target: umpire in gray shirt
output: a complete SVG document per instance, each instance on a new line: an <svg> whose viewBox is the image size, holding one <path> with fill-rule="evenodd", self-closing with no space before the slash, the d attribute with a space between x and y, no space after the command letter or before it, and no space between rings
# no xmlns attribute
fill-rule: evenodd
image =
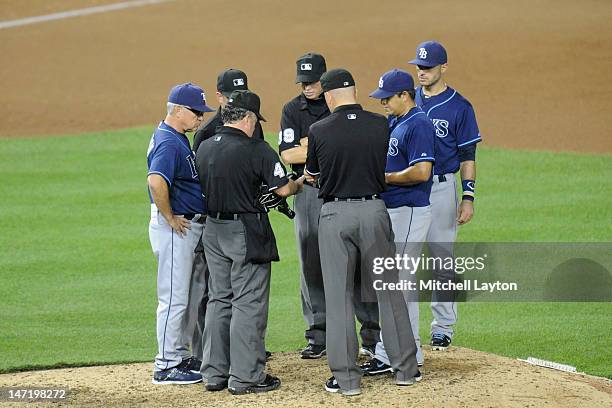
<svg viewBox="0 0 612 408"><path fill-rule="evenodd" d="M385 188L385 167L389 140L387 120L381 115L366 111L356 102L355 82L351 74L342 68L326 72L321 78L322 88L332 115L310 126L305 176L308 181L318 180L320 184L319 196L324 201L319 222L319 244L324 284L327 316L327 346L328 362L333 375L324 385L328 392L339 392L345 395L357 395L361 393L360 385L362 373L357 363L358 344L355 326L352 293L357 271L362 270L362 285L371 285L374 257L394 257L395 251L394 239L389 216L384 203L378 196ZM379 306L381 331L394 372L397 385L410 385L421 379L416 360L416 348L405 302L401 292L393 290L380 290L375 292ZM398 270L391 269L383 272L382 279L388 282L398 282Z"/></svg>
<svg viewBox="0 0 612 408"><path fill-rule="evenodd" d="M264 340L268 317L271 261L279 261L275 238L265 209L257 199L262 182L277 194L284 197L295 194L303 184L303 177L295 181L290 180L276 152L264 141L253 136L257 122L264 119L259 112L260 98L250 91L240 90L232 93L220 116L224 125L213 137L201 143L196 154L196 161L203 193L206 198L208 215L203 239L205 252L210 271L210 289L205 322L202 373L207 382L206 388L210 391L220 391L227 387L232 394L241 394L270 391L280 387L280 380L264 372L266 360Z"/></svg>

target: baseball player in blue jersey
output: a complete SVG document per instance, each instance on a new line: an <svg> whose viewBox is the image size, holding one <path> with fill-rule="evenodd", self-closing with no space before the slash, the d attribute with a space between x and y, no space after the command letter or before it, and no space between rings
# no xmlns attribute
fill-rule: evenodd
<svg viewBox="0 0 612 408"><path fill-rule="evenodd" d="M476 144L482 141L473 108L469 101L445 83L443 76L447 69L447 53L443 46L435 41L426 41L416 48L416 58L409 62L415 66L421 88L417 88L415 101L433 123L436 135L435 142L435 160L433 184L431 193L432 221L427 237L430 256L439 257L453 256L453 245L457 235L457 225L466 224L472 219L476 172L475 160L476 154ZM452 341L453 327L457 319L457 306L452 294L433 292L431 305L433 316L431 327L431 345L433 350L446 350ZM435 271L438 280L454 280L454 270L439 270ZM463 193L460 203L457 197L456 179L454 174L460 172Z"/></svg>
<svg viewBox="0 0 612 408"><path fill-rule="evenodd" d="M199 306L199 300L190 295L194 251L202 234L206 210L195 164L195 157L185 133L196 130L202 121L204 112L213 111L206 104L204 90L190 82L173 87L168 98L167 115L154 132L147 151L149 193L151 204L151 217L149 227L150 242L158 263L157 291L158 295L157 320L158 353L155 359L153 384L189 384L203 381L200 374L190 370L191 351L189 347L194 326L188 324L187 314Z"/></svg>
<svg viewBox="0 0 612 408"><path fill-rule="evenodd" d="M390 139L387 157L385 180L388 188L382 195L390 217L395 238L397 254L415 258L419 258L431 224L432 216L429 198L432 185L432 168L434 161L434 146L435 132L432 124L424 113L414 102L415 92L413 79L407 72L399 69L393 69L380 77L378 89L371 93L371 97L379 99L388 117L390 133ZM404 296L407 303L411 326L417 349L416 359L419 366L423 365L423 356L420 345L418 313L418 292L405 291ZM364 375L374 375L391 372L392 368L383 343L384 339L376 345L375 357L361 366ZM415 281L415 270L400 270L400 280Z"/></svg>

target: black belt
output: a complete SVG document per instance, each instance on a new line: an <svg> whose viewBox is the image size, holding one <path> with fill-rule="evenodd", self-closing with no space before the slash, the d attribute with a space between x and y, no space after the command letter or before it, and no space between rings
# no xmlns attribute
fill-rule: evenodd
<svg viewBox="0 0 612 408"><path fill-rule="evenodd" d="M446 175L434 175L436 176L433 176L437 178L439 182L446 182L447 180L445 176Z"/></svg>
<svg viewBox="0 0 612 408"><path fill-rule="evenodd" d="M350 197L344 198L332 197L328 197L324 198L324 203L332 202L336 201L336 202L340 201L349 202L356 202L372 200L378 199L380 198L379 196L375 194L376 195L371 195L359 197Z"/></svg>
<svg viewBox="0 0 612 408"><path fill-rule="evenodd" d="M237 220L240 218L241 214L239 213L235 213L215 212L208 212L208 216L209 216L216 219L223 220ZM257 216L258 220L261 216L258 212Z"/></svg>
<svg viewBox="0 0 612 408"><path fill-rule="evenodd" d="M202 214L184 214L183 217L188 220L194 220L192 221L200 224L204 224L206 219L206 215ZM195 221L194 219L195 217Z"/></svg>

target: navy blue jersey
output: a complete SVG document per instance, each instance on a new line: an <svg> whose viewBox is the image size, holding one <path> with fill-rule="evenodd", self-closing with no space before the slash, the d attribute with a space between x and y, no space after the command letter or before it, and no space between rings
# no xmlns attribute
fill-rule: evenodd
<svg viewBox="0 0 612 408"><path fill-rule="evenodd" d="M422 88L418 87L416 94L415 102L426 114L433 123L436 135L435 142L435 159L434 174L438 175L458 172L460 165L458 149L464 147L481 142L481 138L473 108L471 104L455 90L450 87L440 94L427 98L422 92Z"/></svg>
<svg viewBox="0 0 612 408"><path fill-rule="evenodd" d="M385 172L397 172L424 161L435 162L434 153L435 130L431 122L420 108L415 107L401 117L389 116L390 138ZM429 198L432 186L432 174L426 182L408 186L402 186L388 185L387 190L381 195L388 208L395 208L403 206L418 207L428 206L430 203Z"/></svg>
<svg viewBox="0 0 612 408"><path fill-rule="evenodd" d="M152 135L147 154L148 174L158 174L166 180L169 190L170 205L174 214L203 214L206 209L195 164L195 156L185 135L177 131L162 121ZM149 190L149 196L152 204L153 200Z"/></svg>

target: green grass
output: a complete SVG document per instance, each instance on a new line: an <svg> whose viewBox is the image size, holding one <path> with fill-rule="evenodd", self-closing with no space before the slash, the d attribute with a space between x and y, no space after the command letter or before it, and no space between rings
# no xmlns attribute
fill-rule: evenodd
<svg viewBox="0 0 612 408"><path fill-rule="evenodd" d="M147 236L149 208L146 186L146 154L151 128L139 128L91 135L36 139L0 139L0 200L0 372L64 365L84 365L116 362L151 361L155 353L156 267ZM460 230L461 241L549 241L610 242L612 220L612 184L607 175L612 168L612 156L525 152L480 148L478 160L478 195L475 220ZM514 357L536 356L578 366L578 370L612 378L612 350L608 344L612 312L611 303L461 303L455 344ZM268 348L275 351L295 350L304 344L299 291L299 275L292 223L275 211L272 217L282 261L273 265ZM428 340L430 314L426 304L421 304L421 337Z"/></svg>

